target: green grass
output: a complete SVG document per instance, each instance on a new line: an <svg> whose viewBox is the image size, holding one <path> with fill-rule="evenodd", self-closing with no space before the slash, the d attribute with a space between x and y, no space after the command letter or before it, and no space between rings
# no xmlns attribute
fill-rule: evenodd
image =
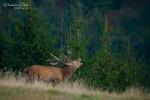
<svg viewBox="0 0 150 100"><path fill-rule="evenodd" d="M0 100L100 100L100 97L98 96L89 95L83 94L79 95L71 94L53 90L48 90L47 92L47 90L31 89L30 89L19 87L11 88L13 87L0 87Z"/></svg>
<svg viewBox="0 0 150 100"><path fill-rule="evenodd" d="M57 90L45 90L29 88L19 87L8 87L0 86L0 100L150 100L149 95L144 95L143 97L143 95L138 97L130 96L127 95L123 96L118 94L117 96L115 95L102 95L104 94L100 95L84 94L79 94L71 93L61 92Z"/></svg>

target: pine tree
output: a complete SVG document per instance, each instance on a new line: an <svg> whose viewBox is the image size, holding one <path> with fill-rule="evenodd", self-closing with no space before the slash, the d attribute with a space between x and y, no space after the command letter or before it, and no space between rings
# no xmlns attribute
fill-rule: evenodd
<svg viewBox="0 0 150 100"><path fill-rule="evenodd" d="M22 18L21 20L15 20L16 22L14 26L15 32L12 37L12 42L10 43L13 43L9 49L11 49L8 51L12 53L9 56L13 57L8 59L7 58L9 57L4 56L4 64L5 66L13 69L14 70L18 70L28 66L32 64L45 64L47 63L46 60L49 56L49 52L50 53L55 51L54 47L55 41L55 39L49 31L50 30L44 23L40 17L36 9L31 7L31 2L30 5L26 12L25 11L26 17L23 22ZM5 50L6 53L4 54L7 54L8 50Z"/></svg>
<svg viewBox="0 0 150 100"><path fill-rule="evenodd" d="M70 27L71 25L71 35L70 40L71 40L69 44L70 44L70 46L72 53L72 58L76 58L80 57L82 60L82 61L84 64L83 67L81 67L73 76L74 80L75 79L85 78L85 74L89 69L85 67L84 66L87 66L88 64L88 49L87 47L89 42L89 38L86 33L86 29L84 25L86 20L85 18L84 11L85 13L85 8L81 1L82 0L77 0L73 2L71 6L70 4L70 11L71 15L72 15L70 19L73 19L69 22L71 23Z"/></svg>
<svg viewBox="0 0 150 100"><path fill-rule="evenodd" d="M142 65L138 62L140 61L136 58L136 54L130 42L129 36L128 39L126 49L126 53L124 55L124 64L123 62L124 66L124 70L126 75L126 80L127 86L135 86L135 87L139 85L139 80L141 77L140 72L139 68L140 70L140 65Z"/></svg>

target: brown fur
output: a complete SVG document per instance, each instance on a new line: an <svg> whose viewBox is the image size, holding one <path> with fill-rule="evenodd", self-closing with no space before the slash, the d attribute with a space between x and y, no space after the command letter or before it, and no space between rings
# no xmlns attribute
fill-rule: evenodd
<svg viewBox="0 0 150 100"><path fill-rule="evenodd" d="M27 75L26 80L27 82L31 81L29 82L34 82L34 80L39 80L47 82L51 82L53 86L54 86L62 81L68 77L79 67L80 67L81 64L80 61L76 60L77 63L73 64L75 63L71 63L71 65L67 66L64 68L55 67L51 67L39 65L33 65L30 67L24 69L24 70Z"/></svg>

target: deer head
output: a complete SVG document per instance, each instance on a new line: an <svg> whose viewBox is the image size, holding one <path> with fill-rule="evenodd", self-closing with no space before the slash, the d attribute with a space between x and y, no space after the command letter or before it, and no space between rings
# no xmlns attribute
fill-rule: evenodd
<svg viewBox="0 0 150 100"><path fill-rule="evenodd" d="M69 66L70 66L74 68L79 68L81 65L82 67L81 58L78 58L78 59L71 61L68 63L65 64Z"/></svg>
<svg viewBox="0 0 150 100"><path fill-rule="evenodd" d="M53 60L49 60L50 64L53 65L62 64L71 68L75 70L79 68L81 65L82 67L81 58L77 58L76 60L70 60L72 59L64 55L64 58L63 59L59 59L59 58L52 54L50 54L54 59Z"/></svg>

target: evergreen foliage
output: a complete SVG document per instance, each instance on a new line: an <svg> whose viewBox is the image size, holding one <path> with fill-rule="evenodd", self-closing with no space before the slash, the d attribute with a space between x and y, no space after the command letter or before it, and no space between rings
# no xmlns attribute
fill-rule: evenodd
<svg viewBox="0 0 150 100"><path fill-rule="evenodd" d="M29 8L26 12L26 18L24 21L16 20L15 24L14 25L14 29L15 33L11 34L4 35L4 36L2 39L5 41L4 46L3 54L2 59L2 66L13 69L14 70L18 70L28 66L32 64L46 64L46 59L48 59L50 53L56 51L52 48L55 46L51 45L56 43L56 39L50 32L49 34L48 28L42 21L37 11L32 9L33 8Z"/></svg>

